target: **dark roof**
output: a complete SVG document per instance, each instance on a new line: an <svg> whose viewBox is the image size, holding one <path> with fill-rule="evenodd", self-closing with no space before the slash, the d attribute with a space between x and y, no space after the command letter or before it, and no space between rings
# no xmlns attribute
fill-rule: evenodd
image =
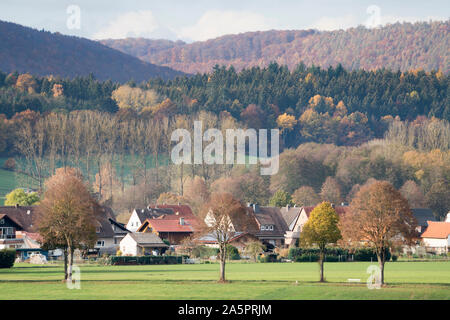
<svg viewBox="0 0 450 320"><path fill-rule="evenodd" d="M164 215L171 215L175 213L172 209L162 208L151 208L150 206L146 208L136 208L135 210L142 224L146 219L148 219L157 218Z"/></svg>
<svg viewBox="0 0 450 320"><path fill-rule="evenodd" d="M7 215L10 219L14 221L22 227L24 231L31 232L37 232L36 220L36 216L37 206L0 206L0 214Z"/></svg>
<svg viewBox="0 0 450 320"><path fill-rule="evenodd" d="M135 233L130 233L129 235L135 240L138 245L143 246L168 247L167 246L156 234L150 233L141 233L137 232Z"/></svg>
<svg viewBox="0 0 450 320"><path fill-rule="evenodd" d="M5 214L0 214L0 220L5 219L9 220L13 224L15 225L17 229L21 230L23 229L21 225L16 221L12 218Z"/></svg>
<svg viewBox="0 0 450 320"><path fill-rule="evenodd" d="M177 219L181 217L182 217L186 219L196 219L196 217L193 213L190 207L191 206L186 205L162 204L164 205L150 206L152 205L148 206L153 210L160 210L161 212L164 210L167 212L165 217L163 218L166 219Z"/></svg>
<svg viewBox="0 0 450 320"><path fill-rule="evenodd" d="M431 209L425 208L412 208L411 210L413 214L417 221L418 226L426 226L428 225L427 221L436 221L436 220Z"/></svg>
<svg viewBox="0 0 450 320"><path fill-rule="evenodd" d="M118 228L115 231L116 234L122 234L132 232L127 229L126 230L125 224L118 222L111 218L108 218L108 219L112 226L113 225L114 225Z"/></svg>

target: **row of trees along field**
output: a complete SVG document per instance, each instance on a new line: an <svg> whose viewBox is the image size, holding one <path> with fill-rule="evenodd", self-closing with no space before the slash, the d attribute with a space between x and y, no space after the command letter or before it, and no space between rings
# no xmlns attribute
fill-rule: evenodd
<svg viewBox="0 0 450 320"><path fill-rule="evenodd" d="M129 117L121 112L114 114L91 111L77 111L69 113L51 113L43 116L31 111L18 115L13 122L14 128L16 157L6 162L10 168L28 179L22 184L43 190L43 181L54 173L57 168L71 166L79 169L101 200L107 202L118 212L126 212L137 206L144 206L153 201L186 202L196 206L202 203L210 192L224 191L245 202L282 206L292 202L301 205L314 205L323 200L338 203L345 201L350 202L356 193L362 186L375 180L387 180L403 193L413 207L431 207L437 217L443 217L450 204L450 127L448 121L420 117L410 123L391 119L385 138L371 141L357 146L339 146L332 144L304 143L295 148L286 148L280 155L279 172L272 176L261 176L258 165L218 165L196 164L174 165L169 159L170 150L177 142L171 142L171 132L177 128L185 128L193 134L193 120L203 121L203 130L218 128L224 133L226 129L242 127L233 117L225 113L218 117L213 113L202 111L194 115L184 115L140 117Z"/></svg>

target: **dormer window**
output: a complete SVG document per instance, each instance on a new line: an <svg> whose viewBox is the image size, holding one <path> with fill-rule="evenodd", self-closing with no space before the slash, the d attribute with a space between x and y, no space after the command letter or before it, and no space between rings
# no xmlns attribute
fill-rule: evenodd
<svg viewBox="0 0 450 320"><path fill-rule="evenodd" d="M274 230L274 226L272 225L261 225L261 231L272 231Z"/></svg>
<svg viewBox="0 0 450 320"><path fill-rule="evenodd" d="M101 233L102 230L101 227L96 227L96 233Z"/></svg>

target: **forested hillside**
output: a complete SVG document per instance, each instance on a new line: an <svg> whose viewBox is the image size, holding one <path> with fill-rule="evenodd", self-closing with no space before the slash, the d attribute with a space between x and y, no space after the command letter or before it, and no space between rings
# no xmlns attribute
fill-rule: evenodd
<svg viewBox="0 0 450 320"><path fill-rule="evenodd" d="M449 77L441 72L394 72L387 70L368 71L360 70L350 72L341 67L322 69L318 67L307 67L302 63L293 71L274 63L265 68L256 67L237 72L233 68L217 67L209 74L203 74L166 81L156 79L138 84L132 82L122 85L109 81L103 82L96 80L93 76L64 79L52 77L35 77L29 74L0 73L0 112L9 118L28 109L40 113L81 110L85 109L112 112L119 111L121 115L129 117L155 117L179 115L195 115L202 111L228 115L248 128L281 128L284 132L282 138L285 147L292 147L304 142L332 143L338 145L358 145L373 138L382 137L389 123L394 118L411 121L420 116L435 117L450 120Z"/></svg>
<svg viewBox="0 0 450 320"><path fill-rule="evenodd" d="M0 21L0 70L8 72L30 73L36 75L45 76L49 75L65 77L88 76L91 72L97 78L103 80L111 79L115 81L124 82L134 79L138 82L158 77L169 79L181 75L181 72L144 62L136 58L105 46L97 42L82 38L62 35L62 34L36 30L12 23Z"/></svg>
<svg viewBox="0 0 450 320"><path fill-rule="evenodd" d="M440 70L447 74L450 66L449 53L450 40L449 36L450 20L445 22L419 23L398 23L374 29L360 27L337 31L323 32L312 30L302 30L251 32L241 34L224 36L206 41L189 44L178 41L138 39L132 38L117 40L102 40L103 44L135 56L145 61L166 66L189 73L209 72L215 64L233 66L238 70L254 66L265 66L274 61L287 66L292 70L301 60L308 65L312 64L323 67L334 66L340 63L348 70L364 69L368 70L384 68L405 71L415 69L422 69L426 71Z"/></svg>

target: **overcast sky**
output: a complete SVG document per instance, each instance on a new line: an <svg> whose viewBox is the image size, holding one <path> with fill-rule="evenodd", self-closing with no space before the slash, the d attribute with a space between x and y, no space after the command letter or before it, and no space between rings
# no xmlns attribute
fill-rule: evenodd
<svg viewBox="0 0 450 320"><path fill-rule="evenodd" d="M35 28L95 39L134 37L161 38L191 42L205 40L227 34L238 33L249 31L277 29L304 29L313 28L321 30L345 29L359 25L373 26L400 21L413 21L447 20L450 16L450 0L396 1L369 1L361 0L357 1L315 0L311 1L293 0L228 0L224 1L210 0L128 0L124 1L104 0L39 0L0 0L0 20L10 21ZM77 7L80 14L78 20Z"/></svg>

